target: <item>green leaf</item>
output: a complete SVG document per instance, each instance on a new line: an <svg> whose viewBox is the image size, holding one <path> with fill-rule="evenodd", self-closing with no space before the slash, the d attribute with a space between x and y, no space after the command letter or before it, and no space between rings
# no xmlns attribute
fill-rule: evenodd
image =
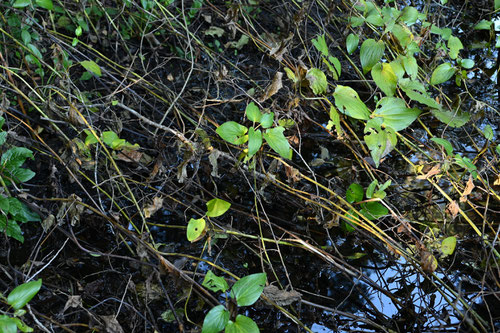
<svg viewBox="0 0 500 333"><path fill-rule="evenodd" d="M341 112L351 117L356 119L367 120L370 118L370 110L366 106L360 99L356 91L351 88L347 86L337 85L337 86L333 95L335 99L335 104L340 111Z"/></svg>
<svg viewBox="0 0 500 333"><path fill-rule="evenodd" d="M483 132L484 137L488 140L493 140L494 134L494 132L491 126L490 125L486 125Z"/></svg>
<svg viewBox="0 0 500 333"><path fill-rule="evenodd" d="M439 103L429 96L424 86L420 82L407 79L403 78L398 81L400 87L406 94L409 98L413 100L426 105L432 108L438 109L441 107Z"/></svg>
<svg viewBox="0 0 500 333"><path fill-rule="evenodd" d="M207 211L206 215L209 217L218 217L222 215L229 209L231 205L230 203L218 198L215 198L207 202Z"/></svg>
<svg viewBox="0 0 500 333"><path fill-rule="evenodd" d="M414 80L417 78L418 72L418 66L415 57L408 55L410 56L406 56L402 57L403 65L406 72L411 79Z"/></svg>
<svg viewBox="0 0 500 333"><path fill-rule="evenodd" d="M388 214L388 209L380 203L378 202L367 202L362 204L362 209L360 210L360 214L361 214L370 220L374 220L379 218Z"/></svg>
<svg viewBox="0 0 500 333"><path fill-rule="evenodd" d="M202 333L217 333L223 330L226 326L229 320L229 313L223 305L218 305L210 310L206 316L203 323L202 329Z"/></svg>
<svg viewBox="0 0 500 333"><path fill-rule="evenodd" d="M456 237L446 237L441 243L441 252L445 255L449 255L453 254L454 251L456 246L457 241Z"/></svg>
<svg viewBox="0 0 500 333"><path fill-rule="evenodd" d="M451 59L456 59L458 56L459 51L463 49L464 48L462 43L458 37L452 36L451 36L448 41L449 54Z"/></svg>
<svg viewBox="0 0 500 333"><path fill-rule="evenodd" d="M42 284L42 280L38 279L37 281L33 281L21 284L14 289L10 292L7 298L7 302L13 309L17 310L22 308L37 294L40 289Z"/></svg>
<svg viewBox="0 0 500 333"><path fill-rule="evenodd" d="M339 60L335 57L329 56L327 62L324 58L323 62L328 66L330 72L332 73L332 77L336 80L338 80L341 74L341 64ZM333 68L332 66L333 64Z"/></svg>
<svg viewBox="0 0 500 333"><path fill-rule="evenodd" d="M451 156L453 152L453 148L451 143L447 140L442 138L436 138L434 137L430 139L432 140L432 141L442 146L445 150L448 156Z"/></svg>
<svg viewBox="0 0 500 333"><path fill-rule="evenodd" d="M273 123L274 119L274 113L272 112L270 113L266 113L262 115L261 120L260 122L262 127L265 129L271 127Z"/></svg>
<svg viewBox="0 0 500 333"><path fill-rule="evenodd" d="M353 28L355 28L361 26L365 21L363 17L351 16L350 19L350 23Z"/></svg>
<svg viewBox="0 0 500 333"><path fill-rule="evenodd" d="M418 18L419 14L418 10L414 7L408 6L404 8L402 12L401 19L409 26L415 24Z"/></svg>
<svg viewBox="0 0 500 333"><path fill-rule="evenodd" d="M396 37L400 44L403 48L407 49L408 47L412 42L414 38L412 33L407 26L403 26L400 24L395 24L391 32ZM412 53L407 53L410 54Z"/></svg>
<svg viewBox="0 0 500 333"><path fill-rule="evenodd" d="M0 215L0 231L1 233L5 232L6 235L15 239L22 243L24 242L24 237L23 237L21 229L19 225L15 220L9 219L8 224L7 223L7 219L5 215Z"/></svg>
<svg viewBox="0 0 500 333"><path fill-rule="evenodd" d="M378 63L371 69L371 74L373 79L379 88L383 91L385 95L389 96L393 96L396 90L397 81L397 77L392 68L390 64L385 63L381 64L382 63Z"/></svg>
<svg viewBox="0 0 500 333"><path fill-rule="evenodd" d="M405 73L405 70L403 66L402 58L401 56L397 56L399 57L397 58L391 62L390 61L390 65L396 75L398 79L402 79Z"/></svg>
<svg viewBox="0 0 500 333"><path fill-rule="evenodd" d="M28 6L32 4L31 0L16 0L13 5L14 8L23 8Z"/></svg>
<svg viewBox="0 0 500 333"><path fill-rule="evenodd" d="M384 54L385 49L385 45L383 41L379 40L378 42L373 39L366 39L361 46L360 54L360 58L362 67L365 74L372 69L373 66L381 59Z"/></svg>
<svg viewBox="0 0 500 333"><path fill-rule="evenodd" d="M80 64L88 71L98 76L99 77L102 75L100 67L93 61L81 61Z"/></svg>
<svg viewBox="0 0 500 333"><path fill-rule="evenodd" d="M249 139L245 135L248 130L246 127L239 124L233 121L229 121L224 123L217 128L216 131L219 136L226 141L233 144L238 145L245 143Z"/></svg>
<svg viewBox="0 0 500 333"><path fill-rule="evenodd" d="M464 125L468 122L470 118L470 114L459 110L453 111L448 111L436 109L432 109L431 111L434 116L442 122L448 126L454 127L456 128L460 127Z"/></svg>
<svg viewBox="0 0 500 333"><path fill-rule="evenodd" d="M229 287L225 279L221 277L216 276L210 269L205 276L204 280L202 284L203 286L207 288L213 292L217 292L219 291L226 292L229 288Z"/></svg>
<svg viewBox="0 0 500 333"><path fill-rule="evenodd" d="M363 200L363 195L364 191L362 186L356 183L352 183L349 187L346 192L346 201L350 203L352 203L359 202Z"/></svg>
<svg viewBox="0 0 500 333"><path fill-rule="evenodd" d="M385 130L378 131L369 130L370 134L364 136L365 142L370 151L371 155L377 168L378 167L381 159L385 156L390 153L397 143L397 138L394 132L390 128L386 128Z"/></svg>
<svg viewBox="0 0 500 333"><path fill-rule="evenodd" d="M53 10L54 6L53 5L52 0L36 0L36 4L41 7L48 10Z"/></svg>
<svg viewBox="0 0 500 333"><path fill-rule="evenodd" d="M101 134L101 139L104 143L110 147L112 147L114 141L119 140L119 139L118 135L113 131L106 131Z"/></svg>
<svg viewBox="0 0 500 333"><path fill-rule="evenodd" d="M254 102L252 102L248 104L246 108L246 115L249 120L255 122L260 122L261 120L262 115L257 105L256 106Z"/></svg>
<svg viewBox="0 0 500 333"><path fill-rule="evenodd" d="M0 132L0 146L4 144L6 141L8 133L6 132Z"/></svg>
<svg viewBox="0 0 500 333"><path fill-rule="evenodd" d="M467 69L471 69L474 66L475 62L473 60L469 59L463 59L459 61L459 65L463 68Z"/></svg>
<svg viewBox="0 0 500 333"><path fill-rule="evenodd" d="M89 146L90 145L97 143L98 141L97 137L89 130L84 130L84 131L87 135L86 139L85 140L85 145Z"/></svg>
<svg viewBox="0 0 500 333"><path fill-rule="evenodd" d="M493 24L494 23L490 20L486 20L484 19L479 22L479 23L474 26L474 30L490 30L490 29Z"/></svg>
<svg viewBox="0 0 500 333"><path fill-rule="evenodd" d="M328 56L328 47L326 43L325 37L324 33L323 35L319 35L318 34L317 39L312 39L312 42L316 49L319 51L326 57Z"/></svg>
<svg viewBox="0 0 500 333"><path fill-rule="evenodd" d="M366 22L372 24L372 25L380 27L384 25L384 21L380 14L376 10L375 12L371 14L366 17Z"/></svg>
<svg viewBox="0 0 500 333"><path fill-rule="evenodd" d="M8 198L3 196L4 195L0 195L0 208L4 214L8 214L9 212L10 203Z"/></svg>
<svg viewBox="0 0 500 333"><path fill-rule="evenodd" d="M238 306L249 306L254 304L259 298L264 288L267 278L266 273L257 273L246 276L242 278L233 285L231 292L231 297L237 300L236 301Z"/></svg>
<svg viewBox="0 0 500 333"><path fill-rule="evenodd" d="M36 174L36 173L29 169L23 168L16 168L10 171L9 172L10 176L15 183L21 183L26 182L32 179Z"/></svg>
<svg viewBox="0 0 500 333"><path fill-rule="evenodd" d="M366 192L366 196L368 199L372 198L373 195L376 187L378 184L378 180L376 179L374 180L373 180L367 188Z"/></svg>
<svg viewBox="0 0 500 333"><path fill-rule="evenodd" d="M310 86L312 90L315 95L319 95L326 92L327 88L327 80L326 76L320 69L316 68L312 68L307 71L306 78L309 82Z"/></svg>
<svg viewBox="0 0 500 333"><path fill-rule="evenodd" d="M461 155L457 154L455 156L455 163L462 167L466 169L470 172L474 179L478 178L477 177L477 168L470 159L466 157L462 157Z"/></svg>
<svg viewBox="0 0 500 333"><path fill-rule="evenodd" d="M355 222L353 221L358 221L358 214L353 211L355 210L351 209L350 209L343 218L346 221L342 221L341 224L341 228L346 232L351 232L355 231L354 224L355 226Z"/></svg>
<svg viewBox="0 0 500 333"><path fill-rule="evenodd" d="M262 145L262 135L261 130L256 130L252 127L249 128L248 137L248 157L251 157L258 152L258 151Z"/></svg>
<svg viewBox="0 0 500 333"><path fill-rule="evenodd" d="M332 106L331 105L329 114L331 120L330 120L327 126L327 129L330 130L332 126L335 126L335 130L336 130L338 135L341 136L343 132L340 122L340 116L338 112L334 106Z"/></svg>
<svg viewBox="0 0 500 333"><path fill-rule="evenodd" d="M194 242L200 238L203 234L205 230L206 226L206 221L202 218L198 219L194 219L192 217L188 223L187 232L186 231L188 241L193 242Z"/></svg>
<svg viewBox="0 0 500 333"><path fill-rule="evenodd" d="M494 9L496 10L500 8L500 0L495 0L494 3Z"/></svg>
<svg viewBox="0 0 500 333"><path fill-rule="evenodd" d="M0 332L5 333L17 333L17 329L16 322L13 318L11 318L6 315L0 315Z"/></svg>
<svg viewBox="0 0 500 333"><path fill-rule="evenodd" d="M229 321L226 327L225 332L226 333L260 333L259 329L257 325L252 319L247 317L243 315L238 315L235 320L235 322Z"/></svg>
<svg viewBox="0 0 500 333"><path fill-rule="evenodd" d="M266 141L271 148L282 157L286 159L292 159L292 151L288 141L284 135L284 127L279 126L274 128L266 130L263 136Z"/></svg>
<svg viewBox="0 0 500 333"><path fill-rule="evenodd" d="M33 221L40 221L40 217L35 213L30 210L26 205L21 202L16 198L10 197L8 197L9 203L9 212L16 221L23 222L23 223Z"/></svg>
<svg viewBox="0 0 500 333"><path fill-rule="evenodd" d="M348 35L346 41L346 47L348 54L352 54L356 49L358 47L359 41L359 36L351 33L351 34Z"/></svg>
<svg viewBox="0 0 500 333"><path fill-rule="evenodd" d="M436 85L445 82L451 78L455 73L456 71L454 67L449 63L444 63L436 67L432 74L430 82L432 85Z"/></svg>
<svg viewBox="0 0 500 333"><path fill-rule="evenodd" d="M411 125L411 123L417 119L421 112L418 108L407 108L405 101L399 98L389 97L383 97L378 103L373 115L383 117L383 125L388 126L392 128L396 131L400 131L406 128Z"/></svg>
<svg viewBox="0 0 500 333"><path fill-rule="evenodd" d="M33 159L33 155L32 151L26 148L22 147L13 147L8 150L2 155L0 164L1 163L3 167L9 170L13 170L14 168L18 168L25 162L27 158Z"/></svg>

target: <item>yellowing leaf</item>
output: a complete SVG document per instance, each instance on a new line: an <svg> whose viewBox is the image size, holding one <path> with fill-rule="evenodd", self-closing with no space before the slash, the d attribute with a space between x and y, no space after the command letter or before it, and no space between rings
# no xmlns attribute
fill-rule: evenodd
<svg viewBox="0 0 500 333"><path fill-rule="evenodd" d="M371 73L372 77L379 88L388 96L393 96L396 90L397 81L397 77L392 68L390 64L385 63L381 64L382 63L378 63L372 68Z"/></svg>
<svg viewBox="0 0 500 333"><path fill-rule="evenodd" d="M209 217L218 217L222 215L230 208L231 204L221 199L215 198L207 202L207 211L206 215Z"/></svg>
<svg viewBox="0 0 500 333"><path fill-rule="evenodd" d="M81 61L80 64L88 71L100 77L102 75L100 67L93 61Z"/></svg>
<svg viewBox="0 0 500 333"><path fill-rule="evenodd" d="M312 68L307 71L306 78L309 82L312 90L315 95L319 95L326 92L327 88L327 80L326 76L320 69L316 68Z"/></svg>
<svg viewBox="0 0 500 333"><path fill-rule="evenodd" d="M188 223L187 232L187 237L188 241L193 242L197 241L198 240L203 237L206 227L206 223L204 219L203 218L199 219L194 219L192 217Z"/></svg>
<svg viewBox="0 0 500 333"><path fill-rule="evenodd" d="M454 251L456 246L457 241L456 237L446 237L441 243L441 251L445 256L453 254Z"/></svg>

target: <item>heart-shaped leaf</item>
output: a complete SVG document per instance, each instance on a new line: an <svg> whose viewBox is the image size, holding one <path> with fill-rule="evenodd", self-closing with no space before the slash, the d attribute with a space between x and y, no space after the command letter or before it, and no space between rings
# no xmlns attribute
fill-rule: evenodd
<svg viewBox="0 0 500 333"><path fill-rule="evenodd" d="M393 96L396 90L397 82L397 77L392 68L390 64L385 63L381 64L382 63L378 63L372 68L371 73L372 77L379 88L388 96Z"/></svg>
<svg viewBox="0 0 500 333"><path fill-rule="evenodd" d="M207 202L207 211L206 215L209 217L217 217L222 215L229 209L231 205L230 203L218 198L215 198Z"/></svg>
<svg viewBox="0 0 500 333"><path fill-rule="evenodd" d="M203 218L199 219L194 219L192 217L188 223L187 232L187 237L188 241L193 242L197 241L198 240L204 235L206 227L206 223L204 219Z"/></svg>
<svg viewBox="0 0 500 333"><path fill-rule="evenodd" d="M283 133L285 129L281 126L276 127L266 131L263 136L266 141L271 148L282 157L286 159L291 159L292 155L292 151L288 141Z"/></svg>
<svg viewBox="0 0 500 333"><path fill-rule="evenodd" d="M249 306L255 303L259 298L264 288L266 281L267 277L265 273L257 273L246 276L242 278L234 284L231 291L231 295L237 302L237 306Z"/></svg>
<svg viewBox="0 0 500 333"><path fill-rule="evenodd" d="M373 66L379 62L383 55L385 50L385 45L383 41L379 40L378 42L373 39L367 39L362 43L360 51L360 59L364 74L371 70Z"/></svg>
<svg viewBox="0 0 500 333"><path fill-rule="evenodd" d="M248 136L245 135L248 130L245 126L239 124L233 121L228 121L219 126L216 130L217 134L222 137L221 138L230 143L238 145L245 143L248 139Z"/></svg>

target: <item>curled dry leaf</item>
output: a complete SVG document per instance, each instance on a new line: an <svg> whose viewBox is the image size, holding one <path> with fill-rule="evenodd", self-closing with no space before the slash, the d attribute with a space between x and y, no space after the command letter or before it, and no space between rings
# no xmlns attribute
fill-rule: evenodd
<svg viewBox="0 0 500 333"><path fill-rule="evenodd" d="M456 201L453 201L449 203L446 209L446 212L451 215L453 219L456 217L459 211L459 206Z"/></svg>
<svg viewBox="0 0 500 333"><path fill-rule="evenodd" d="M417 176L417 179L428 179L440 173L441 171L441 164L437 164L429 171L426 174Z"/></svg>
<svg viewBox="0 0 500 333"><path fill-rule="evenodd" d="M294 290L289 291L281 290L277 287L273 285L266 286L263 291L263 294L279 306L286 306L291 304L300 300L302 295L298 292Z"/></svg>
<svg viewBox="0 0 500 333"><path fill-rule="evenodd" d="M262 97L259 100L259 102L264 102L278 92L282 87L282 81L283 73L281 72L277 72L274 77L271 84L266 88L264 93Z"/></svg>
<svg viewBox="0 0 500 333"><path fill-rule="evenodd" d="M156 197L153 199L153 203L150 205L149 205L143 209L144 213L145 218L149 218L160 209L162 208L163 202L164 199L161 197Z"/></svg>
<svg viewBox="0 0 500 333"><path fill-rule="evenodd" d="M475 186L474 187L472 176L469 176L469 178L463 193L461 197L460 198L460 202L466 202L467 200L467 196L471 193Z"/></svg>

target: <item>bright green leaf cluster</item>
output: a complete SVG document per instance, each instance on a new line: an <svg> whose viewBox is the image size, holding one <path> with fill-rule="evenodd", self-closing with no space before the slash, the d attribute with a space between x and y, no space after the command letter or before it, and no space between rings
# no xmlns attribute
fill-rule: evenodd
<svg viewBox="0 0 500 333"><path fill-rule="evenodd" d="M25 332L33 332L33 329L25 324L19 317L27 313L23 309L26 305L39 291L42 284L42 279L21 284L12 290L7 297L6 302L16 311L12 316L5 314L0 315L0 332L5 333L17 333L18 331Z"/></svg>
<svg viewBox="0 0 500 333"><path fill-rule="evenodd" d="M121 150L125 149L130 150L135 150L141 147L137 144L132 144L124 139L120 139L117 134L113 131L105 131L100 135L100 140L112 149L115 150ZM92 131L88 130L83 130L87 135L85 140L85 144L89 146L98 142L99 141Z"/></svg>

